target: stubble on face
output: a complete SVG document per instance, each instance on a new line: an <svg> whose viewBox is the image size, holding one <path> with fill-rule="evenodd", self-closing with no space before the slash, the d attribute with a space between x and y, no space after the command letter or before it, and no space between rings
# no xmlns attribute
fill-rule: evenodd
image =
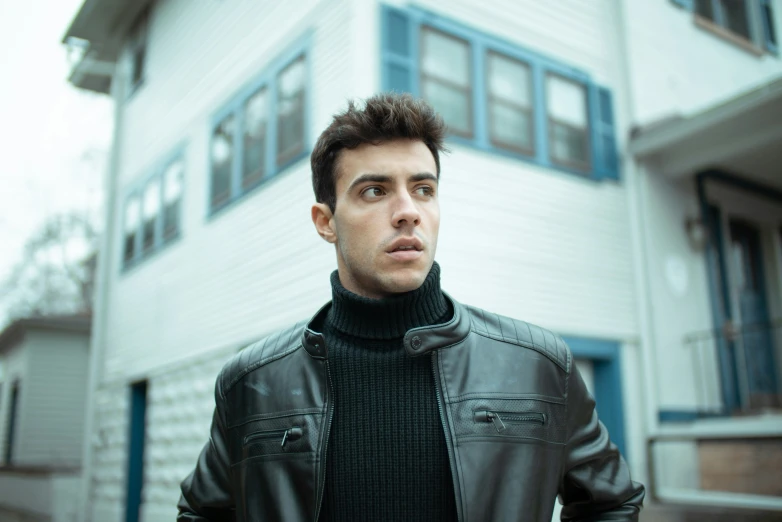
<svg viewBox="0 0 782 522"><path fill-rule="evenodd" d="M345 288L357 294L372 298L378 298L415 290L423 283L434 261L439 229L439 208L436 166L433 155L422 141L396 140L376 145L363 145L352 150L343 150L337 163L337 205L330 222L336 234L335 242L340 280Z"/></svg>

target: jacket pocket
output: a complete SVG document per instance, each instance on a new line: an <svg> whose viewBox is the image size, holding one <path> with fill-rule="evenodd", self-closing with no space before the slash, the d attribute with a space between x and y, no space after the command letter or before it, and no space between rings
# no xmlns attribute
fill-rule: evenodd
<svg viewBox="0 0 782 522"><path fill-rule="evenodd" d="M545 426L546 422L546 414L538 412L508 412L485 410L478 410L474 412L474 421L481 423L492 423L499 434L502 433L508 429L508 425L522 425L530 423Z"/></svg>
<svg viewBox="0 0 782 522"><path fill-rule="evenodd" d="M519 442L531 442L563 444L565 436L565 405L556 398L546 399L538 397L511 397L507 398L489 397L487 398L470 398L450 402L448 406L452 414L456 439L463 441L473 440Z"/></svg>

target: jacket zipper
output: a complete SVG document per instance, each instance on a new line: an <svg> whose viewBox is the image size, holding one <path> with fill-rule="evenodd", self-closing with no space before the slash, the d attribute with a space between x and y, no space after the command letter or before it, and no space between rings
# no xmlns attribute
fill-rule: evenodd
<svg viewBox="0 0 782 522"><path fill-rule="evenodd" d="M281 439L281 447L284 447L287 442L299 439L303 434L302 428L298 427L293 427L288 429L258 432L247 435L244 439L244 444L247 445L257 441L263 441L277 439Z"/></svg>
<svg viewBox="0 0 782 522"><path fill-rule="evenodd" d="M442 400L441 383L437 369L437 362L438 352L434 350L431 357L432 363L432 368L435 385L435 393L437 401L441 423L444 433L449 458L449 462L453 481L457 512L457 521L463 520L460 490L459 488L458 471L455 465L454 451L453 444L448 427Z"/></svg>
<svg viewBox="0 0 782 522"><path fill-rule="evenodd" d="M323 450L322 454L321 469L318 486L318 502L314 522L318 521L322 506L323 498L325 487L326 463L328 442L330 434L330 428L333 418L334 401L335 395L329 368L328 360L325 360L327 379L330 395L327 400L327 418L326 430L324 434Z"/></svg>
<svg viewBox="0 0 782 522"><path fill-rule="evenodd" d="M476 411L473 419L477 422L492 422L498 433L501 433L507 429L505 423L512 424L534 423L544 425L546 420L545 415L541 413L533 412L522 413L502 412L482 410L483 411Z"/></svg>

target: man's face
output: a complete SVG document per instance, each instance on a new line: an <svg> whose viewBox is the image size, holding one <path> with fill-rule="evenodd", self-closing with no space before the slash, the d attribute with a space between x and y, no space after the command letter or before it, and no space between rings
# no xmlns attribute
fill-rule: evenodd
<svg viewBox="0 0 782 522"><path fill-rule="evenodd" d="M323 238L335 244L341 283L350 291L368 297L377 298L413 290L421 286L433 264L437 243L439 224L438 184L434 156L422 141L397 140L377 145L363 145L355 149L342 151L336 166L336 209L333 215L325 204L313 205L313 220Z"/></svg>

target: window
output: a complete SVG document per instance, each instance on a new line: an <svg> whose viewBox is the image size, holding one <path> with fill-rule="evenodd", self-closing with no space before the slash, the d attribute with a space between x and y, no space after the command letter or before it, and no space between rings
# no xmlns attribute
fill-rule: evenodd
<svg viewBox="0 0 782 522"><path fill-rule="evenodd" d="M144 78L149 17L149 5L143 9L134 22L129 34L129 82L128 95L132 95L142 82Z"/></svg>
<svg viewBox="0 0 782 522"><path fill-rule="evenodd" d="M226 202L230 199L231 191L231 180L234 151L234 138L235 127L233 115L229 115L216 126L213 135L211 149L212 172L211 202L213 207L219 206Z"/></svg>
<svg viewBox="0 0 782 522"><path fill-rule="evenodd" d="M258 183L264 175L265 167L266 134L267 118L267 90L264 86L249 98L245 105L244 112L245 127L244 132L244 158L242 172L242 189L248 189ZM226 195L230 195L230 184L225 184Z"/></svg>
<svg viewBox="0 0 782 522"><path fill-rule="evenodd" d="M575 68L427 11L415 7L399 8L383 5L381 79L383 89L408 92L426 99L443 116L452 142L506 155L549 168L568 172L594 179L618 179L620 162L616 144L611 90L593 83L587 74Z"/></svg>
<svg viewBox="0 0 782 522"><path fill-rule="evenodd" d="M156 236L156 228L157 218L159 214L161 194L160 193L160 179L154 178L148 182L144 192L142 208L143 227L142 230L142 249L145 254L155 246Z"/></svg>
<svg viewBox="0 0 782 522"><path fill-rule="evenodd" d="M135 258L137 249L136 241L140 220L140 204L137 196L133 195L128 198L126 203L124 220L125 226L123 260L126 263Z"/></svg>
<svg viewBox="0 0 782 522"><path fill-rule="evenodd" d="M163 240L165 241L174 237L177 233L179 229L180 202L182 194L183 172L183 163L180 158L171 163L171 165L165 170L163 178Z"/></svg>
<svg viewBox="0 0 782 522"><path fill-rule="evenodd" d="M210 149L210 213L216 212L276 175L290 164L306 155L308 61L300 43L278 59L220 110L214 121Z"/></svg>
<svg viewBox="0 0 782 522"><path fill-rule="evenodd" d="M547 111L551 160L556 163L582 170L589 169L589 148L586 92L582 85L551 74L547 78Z"/></svg>
<svg viewBox="0 0 782 522"><path fill-rule="evenodd" d="M422 95L442 116L451 133L467 136L472 136L471 105L470 63L469 57L470 49L468 42L440 32L425 26L422 30L421 87Z"/></svg>
<svg viewBox="0 0 782 522"><path fill-rule="evenodd" d="M527 64L492 51L488 55L487 63L489 130L491 142L497 147L515 150L530 155L534 153L531 73Z"/></svg>
<svg viewBox="0 0 782 522"><path fill-rule="evenodd" d="M181 151L152 171L152 172L127 198L125 202L123 248L122 260L124 269L144 259L178 237L181 227L181 207L184 179L184 164Z"/></svg>
<svg viewBox="0 0 782 522"><path fill-rule="evenodd" d="M676 5L692 10L695 14L695 20L696 24L748 49L757 54L761 54L764 50L776 54L777 46L773 12L770 0L672 0Z"/></svg>
<svg viewBox="0 0 782 522"><path fill-rule="evenodd" d="M278 75L278 89L277 158L277 165L284 164L303 150L304 136L305 63L303 57L299 57Z"/></svg>

